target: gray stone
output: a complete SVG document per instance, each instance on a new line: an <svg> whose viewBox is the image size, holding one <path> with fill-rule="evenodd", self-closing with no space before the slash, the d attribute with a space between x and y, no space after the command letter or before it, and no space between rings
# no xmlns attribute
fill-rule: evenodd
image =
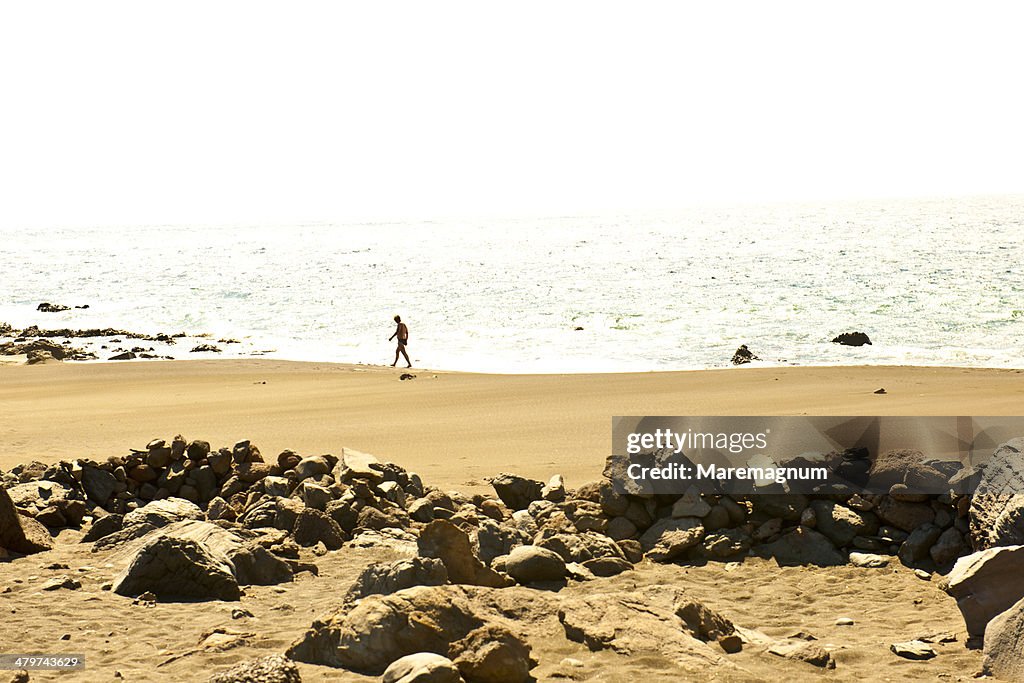
<svg viewBox="0 0 1024 683"><path fill-rule="evenodd" d="M384 482L383 465L372 455L344 447L342 454L333 470L333 475L336 481L347 483L353 480L360 479L376 484Z"/></svg>
<svg viewBox="0 0 1024 683"><path fill-rule="evenodd" d="M667 562L679 556L688 549L698 544L704 538L704 529L698 518L683 518L673 519L668 518L660 520L640 536L639 540L647 558L657 562Z"/></svg>
<svg viewBox="0 0 1024 683"><path fill-rule="evenodd" d="M881 519L907 532L911 531L927 523L933 523L935 516L934 510L928 504L898 501L886 495L876 507L876 512Z"/></svg>
<svg viewBox="0 0 1024 683"><path fill-rule="evenodd" d="M983 673L1007 681L1024 681L1024 657L1021 656L1024 651L1024 600L1021 600L991 619L984 631L984 650Z"/></svg>
<svg viewBox="0 0 1024 683"><path fill-rule="evenodd" d="M882 555L857 552L851 552L849 555L849 561L852 565L865 568L880 568L888 566L889 562L889 558Z"/></svg>
<svg viewBox="0 0 1024 683"><path fill-rule="evenodd" d="M447 520L434 520L422 529L417 541L418 552L421 556L440 559L445 565L451 583L478 585L494 587L503 587L509 585L509 580L486 566L473 553L469 535Z"/></svg>
<svg viewBox="0 0 1024 683"><path fill-rule="evenodd" d="M336 550L342 547L345 539L345 534L339 525L330 517L320 510L304 507L295 519L293 530L294 541L300 546L311 547L321 542L328 550Z"/></svg>
<svg viewBox="0 0 1024 683"><path fill-rule="evenodd" d="M318 477L330 473L332 468L326 457L320 455L303 458L294 466L297 481L301 481L313 477Z"/></svg>
<svg viewBox="0 0 1024 683"><path fill-rule="evenodd" d="M816 530L827 537L838 547L847 546L858 535L866 529L867 524L860 514L842 505L827 500L814 500L810 505L815 512Z"/></svg>
<svg viewBox="0 0 1024 683"><path fill-rule="evenodd" d="M942 532L942 533L931 547L929 552L933 560L937 566L942 567L954 561L968 550L967 546L962 534L955 528L949 528Z"/></svg>
<svg viewBox="0 0 1024 683"><path fill-rule="evenodd" d="M912 566L916 563L929 558L929 551L943 531L933 524L926 523L912 532L901 546L898 554L900 559L905 565Z"/></svg>
<svg viewBox="0 0 1024 683"><path fill-rule="evenodd" d="M106 471L90 465L83 465L81 483L84 490L89 499L102 506L106 504L115 493L117 489L117 481L113 474Z"/></svg>
<svg viewBox="0 0 1024 683"><path fill-rule="evenodd" d="M975 495L971 498L969 510L970 530L970 540L973 547L979 550L999 546L1024 544L1024 438L1015 438L999 446L988 461L981 467L981 474Z"/></svg>
<svg viewBox="0 0 1024 683"><path fill-rule="evenodd" d="M710 512L711 506L703 500L699 491L696 487L690 486L679 499L676 500L672 507L671 516L675 518L690 517L703 518Z"/></svg>
<svg viewBox="0 0 1024 683"><path fill-rule="evenodd" d="M463 680L458 669L452 661L446 657L433 653L424 652L408 655L397 660L390 664L383 674L382 683L462 683Z"/></svg>

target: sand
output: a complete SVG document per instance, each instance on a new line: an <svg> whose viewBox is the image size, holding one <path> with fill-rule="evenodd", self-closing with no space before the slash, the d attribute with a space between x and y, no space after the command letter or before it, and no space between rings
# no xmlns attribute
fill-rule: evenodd
<svg viewBox="0 0 1024 683"><path fill-rule="evenodd" d="M248 437L270 456L287 447L305 454L354 447L419 472L429 485L487 491L483 478L504 470L539 478L562 472L571 487L598 478L610 444L611 416L634 414L718 414L991 415L1019 413L1024 401L1024 372L1017 370L887 367L807 368L745 368L716 371L596 375L489 375L413 369L416 379L401 381L395 368L259 360L0 366L0 469L32 459L100 458L179 433L221 446ZM32 673L32 680L115 680L201 680L238 662L284 650L317 619L339 604L346 586L368 562L392 559L379 552L346 549L320 557L302 552L320 567L320 577L304 574L282 587L249 587L240 604L255 617L232 620L232 603L140 605L101 589L114 571L78 541L80 530L62 530L55 550L0 565L1 652L85 653L89 664L86 672L63 674ZM981 652L964 649L964 626L952 599L896 562L889 568L778 568L774 562L752 558L739 565L674 566L646 563L607 582L638 594L662 584L677 585L740 624L778 638L802 631L812 633L833 652L839 667L830 673L752 650L730 657L756 680L968 680L981 668ZM554 615L524 626L541 664L534 672L539 681L565 677L595 681L678 680L668 663L658 656L624 657L607 651L594 653L566 639ZM957 633L957 642L935 646L940 656L928 662L909 662L888 652L890 643L942 631ZM216 627L247 634L242 645L223 652L196 651L201 639ZM302 664L303 680L375 680L346 672ZM84 586L78 591L39 592L44 581L62 573L79 577ZM559 664L564 656L579 659L585 666L568 671ZM587 583L564 588L568 595L587 593ZM834 626L841 615L855 619L854 627ZM708 672L709 680L735 680L722 673Z"/></svg>
<svg viewBox="0 0 1024 683"><path fill-rule="evenodd" d="M484 478L504 470L544 480L560 472L571 487L599 478L611 441L611 417L618 415L765 415L783 414L864 415L1018 415L1024 402L1024 370L894 367L743 368L685 372L543 375L493 375L413 369L415 380L398 380L404 370L385 367L259 360L171 361L0 366L0 469L33 459L49 462L74 457L101 459L145 446L152 438L201 438L218 448L248 438L270 457L289 447L303 454L339 452L342 446L366 451L415 471L434 485L471 490L484 488Z"/></svg>

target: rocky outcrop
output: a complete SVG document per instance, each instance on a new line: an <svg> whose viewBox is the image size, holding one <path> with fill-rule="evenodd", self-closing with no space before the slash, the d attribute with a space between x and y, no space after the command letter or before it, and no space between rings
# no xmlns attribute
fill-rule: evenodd
<svg viewBox="0 0 1024 683"><path fill-rule="evenodd" d="M1017 438L1000 445L989 460L979 467L980 478L975 495L971 498L969 511L971 544L977 551L997 546L1024 544L1024 438Z"/></svg>
<svg viewBox="0 0 1024 683"><path fill-rule="evenodd" d="M872 343L868 335L862 332L846 332L840 334L831 340L833 343L850 346L856 346L871 345Z"/></svg>
<svg viewBox="0 0 1024 683"><path fill-rule="evenodd" d="M1024 600L1020 600L1004 611L992 618L986 626L984 634L984 650L983 673L1007 681L1017 681L1024 680L1024 610Z"/></svg>
<svg viewBox="0 0 1024 683"><path fill-rule="evenodd" d="M31 554L45 551L52 548L52 540L45 527L34 519L20 515L6 490L0 487L0 548L20 554Z"/></svg>

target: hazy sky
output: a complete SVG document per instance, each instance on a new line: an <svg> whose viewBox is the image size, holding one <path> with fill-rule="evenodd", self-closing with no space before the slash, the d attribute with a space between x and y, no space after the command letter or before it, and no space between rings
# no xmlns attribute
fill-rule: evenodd
<svg viewBox="0 0 1024 683"><path fill-rule="evenodd" d="M1018 2L817 2L608 3L598 2L338 3L188 2L8 3L0 14L0 230L23 225L291 222L481 214L586 213L612 209L653 209L707 202L1024 192L1023 13Z"/></svg>

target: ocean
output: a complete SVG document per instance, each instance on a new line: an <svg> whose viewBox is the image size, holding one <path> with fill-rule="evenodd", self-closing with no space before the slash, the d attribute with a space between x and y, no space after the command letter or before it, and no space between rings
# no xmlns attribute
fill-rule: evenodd
<svg viewBox="0 0 1024 683"><path fill-rule="evenodd" d="M0 320L18 327L111 327L146 333L205 333L242 342L223 346L222 357L259 355L286 359L381 364L394 360L393 316L399 313L410 328L410 352L416 367L495 372L575 372L642 371L726 367L740 343L763 359L753 366L879 364L1024 368L1024 196L926 200L844 202L696 208L683 211L596 216L279 226L170 226L7 230L0 241L4 285L0 290ZM873 345L847 348L829 341L847 330L867 332ZM42 301L90 307L49 314L34 310ZM174 357L210 357L181 347Z"/></svg>

